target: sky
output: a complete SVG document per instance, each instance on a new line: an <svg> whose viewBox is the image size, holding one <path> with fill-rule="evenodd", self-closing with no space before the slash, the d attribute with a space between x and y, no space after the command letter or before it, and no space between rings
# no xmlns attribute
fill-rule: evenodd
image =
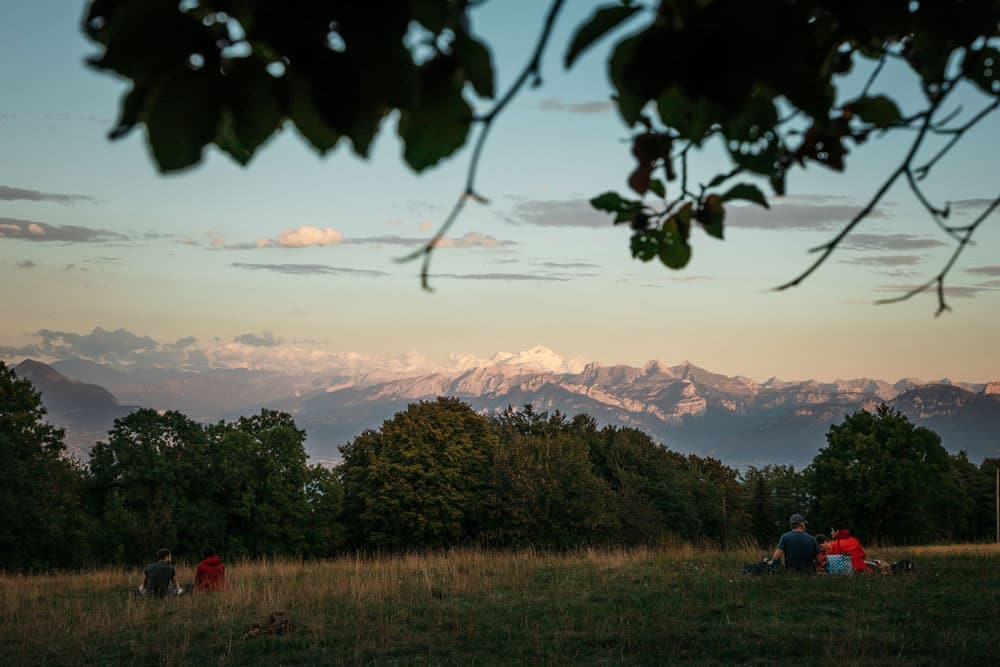
<svg viewBox="0 0 1000 667"><path fill-rule="evenodd" d="M471 203L432 259L432 293L420 288L420 264L395 261L429 239L462 188L471 146L419 176L403 165L393 117L387 119L368 160L357 159L343 144L322 159L286 126L243 168L210 146L201 166L165 177L154 168L142 129L115 143L106 138L127 83L84 66L84 59L100 52L78 29L85 3L68 0L4 3L0 27L0 219L0 359L81 355L107 362L323 369L341 363L423 365L549 347L561 358L638 365L655 358L672 365L686 360L716 372L762 379L935 378L975 381L1000 380L1000 257L1000 214L986 222L948 277L950 312L935 318L936 298L929 293L896 305L872 305L933 277L955 247L900 183L827 264L800 286L777 294L772 288L794 277L813 260L808 250L834 235L898 164L912 135L871 142L849 154L846 174L813 166L790 174L787 197L772 199L772 210L730 208L725 242L693 231L693 259L682 272L630 259L629 232L589 209L587 199L610 189L624 193L632 162L627 143L629 132L611 106L605 63L608 41L565 71L561 60L575 28L600 2L573 1L560 18L542 64L543 86L523 91L493 125L476 184L490 204ZM956 221L971 220L996 193L1000 114L976 126L928 179L925 192L936 202L951 201ZM473 11L473 31L492 44L499 91L511 84L532 48L546 3L494 0ZM900 66L887 68L879 81L908 108L917 109L919 94L912 76ZM728 166L712 147L692 160L692 179L703 182ZM871 65L862 62L838 89L843 100L860 90ZM954 95L966 114L986 106L986 97L967 87Z"/></svg>

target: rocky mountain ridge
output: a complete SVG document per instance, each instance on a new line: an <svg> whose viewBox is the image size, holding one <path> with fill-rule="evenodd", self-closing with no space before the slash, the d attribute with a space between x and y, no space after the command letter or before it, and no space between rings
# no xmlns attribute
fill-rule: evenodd
<svg viewBox="0 0 1000 667"><path fill-rule="evenodd" d="M910 378L894 382L865 378L821 382L816 380L788 381L772 378L762 382L740 376L731 377L706 370L687 361L671 366L654 360L641 367L587 363L563 364L546 348L534 348L530 354L496 356L491 364L450 373L438 372L387 379L380 373L358 376L283 376L273 373L227 370L198 373L167 371L121 371L82 360L56 362L53 367L108 381L113 391L130 402L158 409L179 409L195 419L210 421L254 413L263 407L286 410L309 435L308 446L314 457L324 460L339 459L338 447L366 429L376 427L411 402L445 396L457 396L484 413L531 403L537 409L571 414L588 413L601 423L637 427L677 451L716 456L732 465L807 464L824 443L826 430L852 412L888 402L917 423L936 430L950 451L967 450L972 458L1000 455L1000 382L982 383L925 382ZM31 361L29 366L47 389L42 395L55 421L66 422L67 410L52 387L71 381L46 365ZM126 411L105 389L77 381L77 395L105 393L102 416L90 424L108 424ZM40 366L64 379L56 382Z"/></svg>

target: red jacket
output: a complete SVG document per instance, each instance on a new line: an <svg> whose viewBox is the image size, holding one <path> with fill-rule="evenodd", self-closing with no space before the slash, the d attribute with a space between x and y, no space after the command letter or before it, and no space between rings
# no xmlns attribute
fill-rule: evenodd
<svg viewBox="0 0 1000 667"><path fill-rule="evenodd" d="M223 590L226 588L225 579L225 568L221 560L218 556L209 556L202 561L196 566L195 590L199 591L216 590Z"/></svg>
<svg viewBox="0 0 1000 667"><path fill-rule="evenodd" d="M836 534L832 540L827 543L827 554L850 554L852 565L855 572L864 572L866 568L865 561L865 552L859 540L851 536L847 529L841 529Z"/></svg>

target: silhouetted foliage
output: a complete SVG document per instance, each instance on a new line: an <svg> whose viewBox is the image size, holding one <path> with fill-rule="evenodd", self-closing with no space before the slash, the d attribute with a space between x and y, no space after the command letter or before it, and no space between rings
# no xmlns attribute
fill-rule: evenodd
<svg viewBox="0 0 1000 667"><path fill-rule="evenodd" d="M0 568L26 570L80 565L87 559L91 523L81 507L81 466L65 457L64 432L44 422L46 412L39 395L28 380L18 378L6 364L0 361Z"/></svg>
<svg viewBox="0 0 1000 667"><path fill-rule="evenodd" d="M781 196L790 170L814 164L841 171L852 147L900 130L913 138L900 166L888 174L868 205L823 247L818 261L784 287L796 285L818 267L898 180L905 180L934 221L955 239L957 257L1000 197L969 225L948 224L948 206L933 206L918 185L961 136L1000 106L1000 54L994 41L1000 34L1000 0L882 0L870 4L837 0L660 0L650 5L624 0L603 5L575 29L563 56L566 68L622 25L636 28L607 48L607 66L619 115L630 130L636 166L626 180L635 198L607 192L592 199L592 205L632 228L631 253L643 262L657 259L674 270L689 264L693 226L722 239L728 202L739 200L768 207L760 182ZM315 1L293 5L227 0L92 0L83 18L82 31L104 50L89 63L132 81L111 136L116 139L143 123L155 163L165 172L194 166L211 143L242 165L287 121L322 155L346 137L357 154L366 157L384 119L396 111L404 161L417 172L436 164L477 136L462 195L432 241L411 257L424 257L423 282L433 248L470 198L485 202L475 188L476 170L490 126L526 83L541 84L541 58L565 1L551 0L534 49L508 90L497 95L491 49L470 31L477 2L470 0ZM926 106L904 115L899 90L879 87L879 75L886 64L907 68ZM696 185L687 165L690 153L718 141L733 167ZM949 95L962 84L978 89L987 103L979 113L940 113ZM872 70L865 84L850 92L837 91L857 66ZM934 135L948 141L928 160L916 162L921 147ZM938 275L903 298L945 281L951 262ZM498 97L486 112L475 114L470 100L482 102ZM947 308L940 288L939 309Z"/></svg>

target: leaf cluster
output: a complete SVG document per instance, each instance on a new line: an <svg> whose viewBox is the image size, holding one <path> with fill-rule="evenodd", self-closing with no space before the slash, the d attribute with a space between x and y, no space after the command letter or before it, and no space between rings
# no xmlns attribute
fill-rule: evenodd
<svg viewBox="0 0 1000 667"><path fill-rule="evenodd" d="M104 50L89 61L93 67L121 75L133 82L110 138L123 137L137 125L144 123L153 158L164 173L186 168L200 162L205 145L213 144L241 164L247 164L255 153L287 120L318 153L326 153L346 137L356 154L366 157L382 122L391 112L399 112L398 132L404 144L403 158L416 172L432 166L464 145L473 117L466 90L486 99L494 95L494 76L490 50L469 31L467 0L414 0L299 2L292 5L245 0L93 0L83 19L83 31Z"/></svg>

